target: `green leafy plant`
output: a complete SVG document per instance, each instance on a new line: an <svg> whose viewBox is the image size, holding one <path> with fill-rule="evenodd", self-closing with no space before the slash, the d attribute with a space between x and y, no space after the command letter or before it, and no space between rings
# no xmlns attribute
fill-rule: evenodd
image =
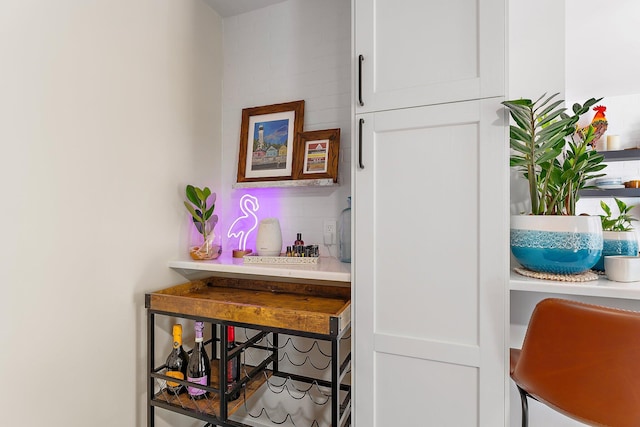
<svg viewBox="0 0 640 427"><path fill-rule="evenodd" d="M215 206L216 196L208 187L201 189L192 185L186 185L186 196L188 200L183 203L192 216L193 222L196 228L206 242L212 229L211 222L216 223L218 219L217 215L213 215Z"/></svg>
<svg viewBox="0 0 640 427"><path fill-rule="evenodd" d="M632 221L636 221L638 220L628 213L635 206L628 206L622 201L617 198L614 198L620 213L618 217L613 218L611 209L604 201L600 200L600 205L606 215L600 215L603 231L629 231L633 229L632 225Z"/></svg>
<svg viewBox="0 0 640 427"><path fill-rule="evenodd" d="M572 106L573 115L565 114L566 108L562 107L564 100L554 100L558 93L548 97L544 95L534 102L529 99L510 100L501 102L508 110L515 124L510 126L510 145L513 151L510 160L510 166L518 169L528 181L532 215L575 215L575 207L581 189L588 188L587 181L604 175L597 173L606 167L602 162L605 157L587 147L594 137L594 128L589 126L583 137L575 141L577 123L582 115L602 99L591 98L582 105L577 103Z"/></svg>

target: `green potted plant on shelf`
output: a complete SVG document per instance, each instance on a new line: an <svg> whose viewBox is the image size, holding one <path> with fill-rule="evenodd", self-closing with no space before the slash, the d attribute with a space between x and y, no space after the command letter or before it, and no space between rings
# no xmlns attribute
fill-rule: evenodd
<svg viewBox="0 0 640 427"><path fill-rule="evenodd" d="M605 214L600 216L603 233L603 248L602 255L594 267L595 270L604 271L604 256L618 255L637 256L639 248L636 234L633 230L632 221L638 221L629 213L635 206L628 205L618 198L613 198L616 204L619 212L619 216L614 216L611 209L608 204L601 200L600 205Z"/></svg>
<svg viewBox="0 0 640 427"><path fill-rule="evenodd" d="M215 259L221 254L221 246L214 232L214 228L218 220L218 216L213 214L215 207L216 193L212 193L208 187L201 188L190 185L186 185L186 196L188 200L184 201L184 204L191 216L192 221L197 232L198 239L194 244L190 244L189 251L191 257L196 260Z"/></svg>
<svg viewBox="0 0 640 427"><path fill-rule="evenodd" d="M573 274L585 271L592 267L600 257L602 249L602 233L599 217L576 216L576 203L579 198L579 191L589 187L588 181L603 175L599 173L605 168L604 156L589 147L594 137L594 129L591 125L583 132L576 134L579 118L601 99L590 98L582 105L577 103L572 106L572 114L567 114L561 99L555 99L558 94L549 96L545 94L535 101L524 99L506 101L502 103L507 109L514 123L510 127L510 146L512 150L510 166L518 170L528 183L531 215L513 215L511 219L511 249L517 260L525 267L533 271L563 274Z"/></svg>

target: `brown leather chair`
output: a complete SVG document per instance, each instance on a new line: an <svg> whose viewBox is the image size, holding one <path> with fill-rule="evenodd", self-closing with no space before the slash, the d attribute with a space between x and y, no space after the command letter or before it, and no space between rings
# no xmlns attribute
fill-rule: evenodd
<svg viewBox="0 0 640 427"><path fill-rule="evenodd" d="M527 397L531 397L561 413L573 419L592 426L625 427L640 427L640 313L561 299L551 298L539 302L534 309L521 350L511 348L510 361L510 374L520 393L522 406L522 427L528 427L528 410Z"/></svg>

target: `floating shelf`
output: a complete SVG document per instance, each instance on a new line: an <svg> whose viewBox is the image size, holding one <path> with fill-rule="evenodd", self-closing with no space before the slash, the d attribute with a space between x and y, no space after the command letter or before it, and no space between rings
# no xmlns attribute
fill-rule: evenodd
<svg viewBox="0 0 640 427"><path fill-rule="evenodd" d="M581 190L579 193L581 197L640 197L640 188L621 188L619 189L593 189Z"/></svg>
<svg viewBox="0 0 640 427"><path fill-rule="evenodd" d="M635 149L630 149L611 151L604 151L598 152L604 156L606 162L617 161L625 161L640 160L640 149L634 148Z"/></svg>
<svg viewBox="0 0 640 427"><path fill-rule="evenodd" d="M223 252L218 259L206 261L195 261L189 258L178 260L170 261L169 266L177 271L189 280L198 279L210 276L212 273L233 276L268 277L282 279L305 279L313 281L324 281L339 282L346 286L350 286L351 278L351 264L341 262L333 257L320 257L316 264L285 265L277 264L245 264L243 258L233 258L230 252Z"/></svg>
<svg viewBox="0 0 640 427"><path fill-rule="evenodd" d="M318 179L296 180L263 181L234 183L231 187L235 189L244 188L267 188L276 187L280 188L295 187L328 187L339 186L339 183L334 182L330 177L326 179Z"/></svg>

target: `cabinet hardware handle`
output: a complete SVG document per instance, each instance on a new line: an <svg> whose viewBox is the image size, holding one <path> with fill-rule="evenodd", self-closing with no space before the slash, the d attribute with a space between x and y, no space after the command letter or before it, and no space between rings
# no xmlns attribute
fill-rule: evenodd
<svg viewBox="0 0 640 427"><path fill-rule="evenodd" d="M358 88L359 94L358 92L359 105L364 107L364 103L362 97L362 64L364 60L364 56L359 54L358 80Z"/></svg>
<svg viewBox="0 0 640 427"><path fill-rule="evenodd" d="M360 118L362 119L359 119L359 129L358 156L359 168L364 170L364 166L362 158L362 154L363 148L362 150L363 129L364 119Z"/></svg>

